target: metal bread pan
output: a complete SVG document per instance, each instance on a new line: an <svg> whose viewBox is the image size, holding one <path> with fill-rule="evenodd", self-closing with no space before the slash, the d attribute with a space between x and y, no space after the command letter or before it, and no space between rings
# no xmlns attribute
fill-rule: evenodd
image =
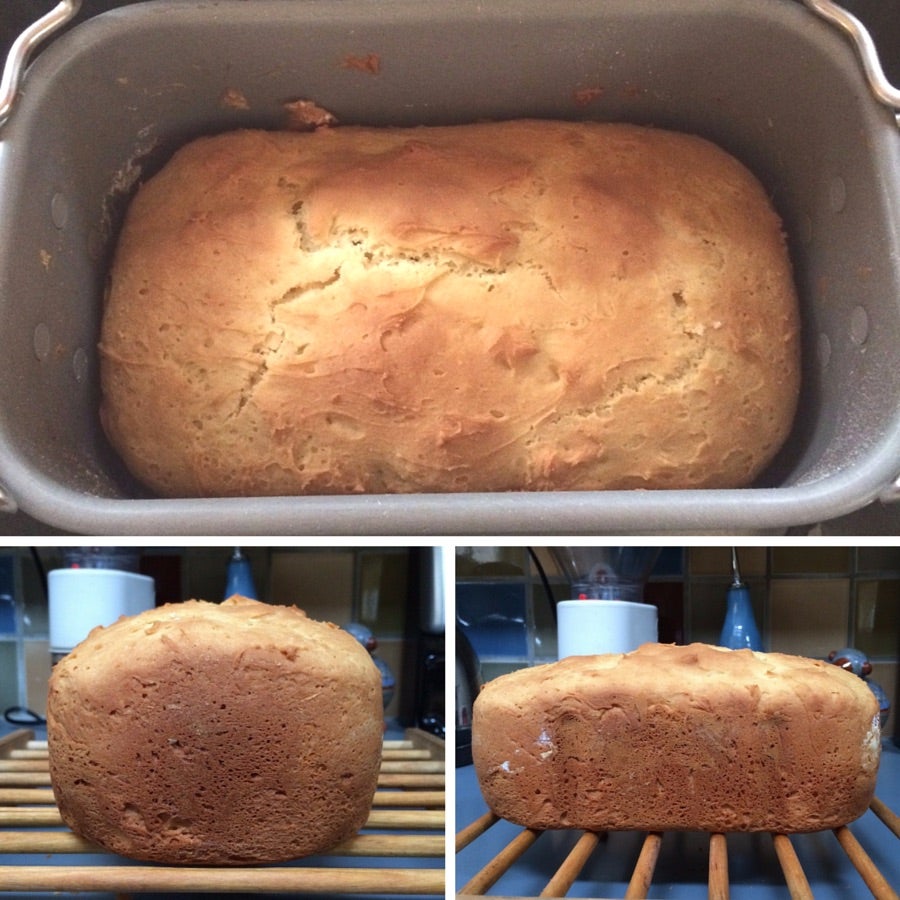
<svg viewBox="0 0 900 900"><path fill-rule="evenodd" d="M862 40L847 23L824 18L841 9L821 0L503 0L271 0L204 2L162 0L121 8L75 25L33 59L0 135L0 479L6 504L53 526L82 533L429 534L568 534L773 531L828 519L900 494L900 132L890 96L875 96ZM800 409L789 442L755 486L743 490L476 494L169 500L151 497L129 477L106 442L98 421L97 341L106 274L124 207L139 182L157 170L176 147L197 135L245 126L281 127L286 101L310 98L347 123L416 125L528 116L629 121L695 132L712 139L743 160L762 179L784 220L802 302L804 370Z"/></svg>

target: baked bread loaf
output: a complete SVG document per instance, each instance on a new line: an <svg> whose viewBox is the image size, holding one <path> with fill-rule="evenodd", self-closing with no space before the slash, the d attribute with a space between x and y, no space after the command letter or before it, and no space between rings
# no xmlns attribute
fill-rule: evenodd
<svg viewBox="0 0 900 900"><path fill-rule="evenodd" d="M873 797L880 752L879 705L863 680L830 664L785 654L727 650L703 644L684 646L645 644L633 653L569 657L557 663L520 670L487 683L473 706L473 761L485 800L496 814L526 827L665 831L671 830L804 832L840 826L862 815Z"/></svg>
<svg viewBox="0 0 900 900"><path fill-rule="evenodd" d="M698 137L630 125L520 120L448 127L392 128L334 127L307 133L238 131L188 143L137 193L128 212L112 268L101 338L102 422L111 441L135 475L161 496L183 496L735 487L751 484L787 437L795 410L800 372L797 301L780 223L758 181L729 154Z"/></svg>
<svg viewBox="0 0 900 900"><path fill-rule="evenodd" d="M193 601L162 606L95 630L55 666L51 676L47 712L50 771L54 794L64 822L76 833L106 849L133 858L163 863L225 866L285 860L325 851L354 834L366 821L376 787L383 740L381 678L370 657L353 637L333 625L312 620L299 610L233 597L221 604Z"/></svg>

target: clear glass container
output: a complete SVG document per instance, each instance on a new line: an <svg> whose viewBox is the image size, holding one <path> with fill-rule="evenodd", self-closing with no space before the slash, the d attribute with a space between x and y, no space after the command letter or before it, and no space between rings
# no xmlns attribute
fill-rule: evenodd
<svg viewBox="0 0 900 900"><path fill-rule="evenodd" d="M640 602L643 596L643 589L660 551L659 547L592 547L569 546L552 548L551 552L564 576L569 580L573 599L613 599Z"/></svg>

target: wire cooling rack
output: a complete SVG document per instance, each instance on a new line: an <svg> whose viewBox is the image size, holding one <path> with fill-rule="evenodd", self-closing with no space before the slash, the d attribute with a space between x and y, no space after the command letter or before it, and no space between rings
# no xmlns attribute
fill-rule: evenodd
<svg viewBox="0 0 900 900"><path fill-rule="evenodd" d="M309 864L304 861L261 867L194 867L136 864L100 850L64 827L50 788L47 742L35 740L33 731L24 728L0 739L0 889L5 891L222 892L349 894L443 895L445 887L445 742L415 728L406 731L402 740L385 740L382 765L370 818L360 833Z"/></svg>
<svg viewBox="0 0 900 900"><path fill-rule="evenodd" d="M545 832L523 828L466 883L458 888L458 898L480 898L487 894L504 876L513 871L523 854L537 842ZM579 836L538 896L543 897L564 897L575 883L604 838L603 834L592 832L578 832ZM849 858L876 900L898 900L898 894L854 835L848 825L832 830L838 846ZM804 840L808 835L770 834L791 900L814 900L809 880L796 851L794 842ZM649 833L643 836L624 896L628 900L647 898L665 834ZM709 834L708 897L712 900L727 900L730 893L728 858L728 837L723 834ZM489 811L457 833L456 842L457 853L484 836L501 820ZM900 838L900 818L880 800L874 798L870 809L896 837Z"/></svg>

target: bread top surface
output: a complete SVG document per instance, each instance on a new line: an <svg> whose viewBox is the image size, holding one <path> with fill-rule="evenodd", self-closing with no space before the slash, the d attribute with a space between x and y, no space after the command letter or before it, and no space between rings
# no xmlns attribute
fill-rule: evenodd
<svg viewBox="0 0 900 900"><path fill-rule="evenodd" d="M330 128L306 134L242 130L187 144L134 198L117 252L101 340L104 424L113 442L138 476L165 495L511 490L743 486L757 476L787 436L794 414L800 377L798 305L779 221L759 183L740 162L703 138L631 125L524 121L437 128Z"/></svg>
<svg viewBox="0 0 900 900"><path fill-rule="evenodd" d="M475 730L486 729L483 739L490 740L490 716L501 710L526 722L530 714L552 720L576 706L586 710L621 706L644 714L654 708L672 710L676 704L722 715L745 713L759 720L803 720L830 721L834 727L847 727L864 736L860 750L865 770L876 771L880 756L879 706L870 687L860 678L830 663L789 654L725 649L697 642L685 646L649 643L630 653L569 657L559 661L510 673L487 683L474 703Z"/></svg>
<svg viewBox="0 0 900 900"><path fill-rule="evenodd" d="M197 600L166 604L91 630L88 636L53 668L50 690L65 678L78 678L79 689L93 697L93 689L121 692L124 686L109 673L159 669L162 660L177 656L191 670L202 670L212 662L236 668L267 668L285 674L298 668L312 676L339 677L359 686L380 683L380 676L368 653L353 636L331 623L311 619L298 607L271 605L237 595L219 603Z"/></svg>
<svg viewBox="0 0 900 900"><path fill-rule="evenodd" d="M879 715L878 704L871 690L862 679L830 663L792 654L730 649L697 642L686 645L647 643L628 653L571 656L555 662L517 670L486 683L478 698L489 698L492 704L524 706L531 697L539 696L542 702L580 695L590 696L594 690L632 695L649 704L682 694L697 694L714 699L717 693L726 697L736 691L748 691L760 704L773 703L783 706L785 693L820 698L825 705L837 698L851 698L868 720Z"/></svg>

